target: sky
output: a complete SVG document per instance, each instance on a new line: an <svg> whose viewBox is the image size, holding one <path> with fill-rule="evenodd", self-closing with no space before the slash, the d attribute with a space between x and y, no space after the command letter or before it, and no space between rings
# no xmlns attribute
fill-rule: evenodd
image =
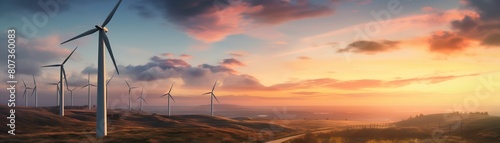
<svg viewBox="0 0 500 143"><path fill-rule="evenodd" d="M496 66L500 63L500 14L500 1L488 0L444 0L440 1L404 0L196 0L124 0L107 26L109 38L120 74L115 76L108 86L109 106L126 106L128 102L126 80L134 86L143 88L149 106L166 106L167 98L159 96L168 92L169 87L174 83L172 94L176 101L173 106L210 104L210 96L201 94L210 91L215 81L219 81L214 92L221 104L231 104L251 106L443 106L473 110L480 106L497 106L500 100L498 94L500 75ZM115 5L117 0L96 1L52 0L29 1L7 0L0 7L0 30L16 29L18 96L19 104L24 105L22 79L29 86L33 87L32 74L37 79L40 106L51 106L55 104L55 86L46 84L59 81L58 68L40 68L44 65L61 63L74 48L79 47L65 66L70 88L79 87L73 92L75 105L87 105L87 89L79 88L86 84L88 72L92 83L96 82L97 48L97 35L93 34L62 45L60 43L101 24ZM109 79L114 73L114 67L108 54L106 68ZM141 88L133 90L132 95L136 99L141 93ZM2 71L6 71L6 62L1 62ZM95 88L91 88L93 99L95 104ZM2 79L6 80L6 72L1 72ZM34 105L34 98L29 98L30 105ZM7 45L6 40L1 40L1 45ZM1 38L6 39L7 34L1 34ZM66 104L71 99L66 94ZM6 50L2 50L2 55L7 56ZM0 100L8 100L3 95ZM8 92L2 87L2 93Z"/></svg>

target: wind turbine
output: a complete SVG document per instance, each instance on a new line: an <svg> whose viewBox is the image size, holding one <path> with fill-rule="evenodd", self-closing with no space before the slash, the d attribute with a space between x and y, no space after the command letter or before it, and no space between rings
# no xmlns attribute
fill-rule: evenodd
<svg viewBox="0 0 500 143"><path fill-rule="evenodd" d="M75 51L78 47L76 47L64 61L60 64L49 65L43 66L41 67L60 67L60 74L59 89L60 87L59 94L60 98L59 103L60 111L59 115L62 116L64 116L64 88L63 79L67 81L66 77L65 68L64 70L64 65ZM66 83L67 85L67 82Z"/></svg>
<svg viewBox="0 0 500 143"><path fill-rule="evenodd" d="M208 92L201 95L203 95L210 94L211 96L211 116L214 116L213 111L213 99L215 98L218 103L220 104L220 103L214 93L213 94L216 84L217 84L217 80L216 80L212 89L211 92Z"/></svg>
<svg viewBox="0 0 500 143"><path fill-rule="evenodd" d="M93 87L97 87L95 85L91 84L90 83L90 73L88 73L88 83L80 88L84 88L87 87L88 89L88 110L91 110L91 89L89 88Z"/></svg>
<svg viewBox="0 0 500 143"><path fill-rule="evenodd" d="M96 124L96 135L98 138L103 137L107 135L107 121L106 88L105 82L106 78L105 59L106 51L103 44L105 44L108 51L115 67L117 73L119 73L110 44L108 38L106 34L108 30L105 26L109 23L120 4L122 0L119 1L114 8L107 17L101 26L95 25L95 28L94 28L72 38L68 40L61 43L61 45L70 41L92 34L99 31L98 46L98 69L97 92L97 101Z"/></svg>
<svg viewBox="0 0 500 143"><path fill-rule="evenodd" d="M33 78L34 86L32 90L33 90L32 93L32 95L35 94L35 107L38 107L38 99L37 90L37 86L36 81L34 76L33 74Z"/></svg>
<svg viewBox="0 0 500 143"><path fill-rule="evenodd" d="M143 101L147 103L147 102L143 96L143 89L142 87L141 96L140 97L135 100L137 100L141 99L140 102L140 110L138 111L142 111L143 107Z"/></svg>
<svg viewBox="0 0 500 143"><path fill-rule="evenodd" d="M24 91L23 96L25 100L25 106L28 107L28 97L26 95L27 90L31 90L34 88L30 87L27 87L27 86L24 81L23 78L22 80L24 87Z"/></svg>
<svg viewBox="0 0 500 143"><path fill-rule="evenodd" d="M71 102L71 108L75 107L74 106L73 103L73 94L72 94L75 89L77 89L77 87L72 88L74 89L69 89L69 85L67 89L69 92L70 90Z"/></svg>
<svg viewBox="0 0 500 143"><path fill-rule="evenodd" d="M125 81L129 89L128 91L129 99L129 111L131 111L131 90L135 88L139 88L137 87L131 87L129 83L128 83L126 79Z"/></svg>
<svg viewBox="0 0 500 143"><path fill-rule="evenodd" d="M115 74L114 73L108 81L107 79L106 86L107 87L108 86L110 82L113 78ZM106 90L106 95L108 95L107 92L109 90ZM106 97L106 101L108 101L107 96Z"/></svg>
<svg viewBox="0 0 500 143"><path fill-rule="evenodd" d="M50 85L56 85L57 89L56 90L56 96L57 98L56 103L58 107L59 105L59 89L60 91L59 86L59 82L55 83L47 83Z"/></svg>
<svg viewBox="0 0 500 143"><path fill-rule="evenodd" d="M170 99L172 99L175 103L175 101L171 94L170 93L174 84L173 82L172 84L168 92L169 93L167 93L163 95L160 96L162 97L167 96L168 100L168 116L170 116Z"/></svg>

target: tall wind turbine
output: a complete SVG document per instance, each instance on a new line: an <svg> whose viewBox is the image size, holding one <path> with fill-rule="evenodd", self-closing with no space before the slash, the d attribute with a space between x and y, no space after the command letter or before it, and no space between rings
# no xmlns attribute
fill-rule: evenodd
<svg viewBox="0 0 500 143"><path fill-rule="evenodd" d="M170 108L171 110L170 105L170 99L172 99L175 103L175 101L171 94L170 95L173 86L174 84L173 82L172 84L168 92L169 93L167 93L163 95L160 96L162 97L167 96L168 102L168 115L169 117L171 113L170 110L171 112Z"/></svg>
<svg viewBox="0 0 500 143"><path fill-rule="evenodd" d="M105 44L108 51L115 67L117 73L119 73L110 44L110 43L106 34L108 30L105 26L109 23L120 4L122 0L119 1L114 8L110 13L101 26L95 25L96 27L61 43L61 45L70 41L92 34L99 31L98 46L98 64L97 97L97 101L96 124L96 135L98 138L103 137L107 135L107 122L106 87L105 82L106 78L105 59L106 51L103 44Z"/></svg>
<svg viewBox="0 0 500 143"><path fill-rule="evenodd" d="M126 79L125 81L129 89L128 91L129 99L129 111L131 111L131 90L135 88L139 88L137 87L131 87L129 83L128 83Z"/></svg>
<svg viewBox="0 0 500 143"><path fill-rule="evenodd" d="M143 96L143 89L142 87L141 96L135 100L139 100L140 98L140 110L138 111L142 111L143 107L143 101L147 103L147 102Z"/></svg>
<svg viewBox="0 0 500 143"><path fill-rule="evenodd" d="M214 116L213 111L213 99L215 98L218 103L220 104L220 103L214 93L213 94L216 84L217 84L217 80L216 80L212 89L211 92L208 92L201 95L205 95L210 94L211 96L211 116Z"/></svg>
<svg viewBox="0 0 500 143"><path fill-rule="evenodd" d="M115 74L114 73L108 81L107 79L106 86L107 87L108 86L110 82L113 78ZM106 95L109 95L107 93L108 90L106 90ZM107 99L107 96L106 97L106 101L110 101Z"/></svg>
<svg viewBox="0 0 500 143"><path fill-rule="evenodd" d="M59 86L59 82L55 83L47 83L50 85L56 85L57 89L56 90L56 103L58 107L59 105L59 89L60 91Z"/></svg>
<svg viewBox="0 0 500 143"><path fill-rule="evenodd" d="M59 88L60 88L59 92L60 100L59 99L60 114L58 115L63 116L64 116L64 88L63 79L67 81L66 77L65 68L64 70L64 65L75 51L78 47L76 47L64 61L60 64L49 65L43 66L41 67L60 67L60 75Z"/></svg>
<svg viewBox="0 0 500 143"><path fill-rule="evenodd" d="M24 87L23 98L24 96L25 102L25 106L28 107L28 96L26 96L26 94L27 90L31 90L34 88L30 87L27 87L27 86L24 81L25 80L22 80Z"/></svg>
<svg viewBox="0 0 500 143"><path fill-rule="evenodd" d="M91 110L91 89L89 88L93 87L97 87L95 85L91 84L90 83L90 73L88 73L88 83L80 88L84 88L87 87L88 89L88 110Z"/></svg>
<svg viewBox="0 0 500 143"><path fill-rule="evenodd" d="M33 90L32 93L32 95L35 94L35 107L38 107L38 99L37 90L37 86L36 81L34 76L33 74L33 78L34 86L32 90Z"/></svg>
<svg viewBox="0 0 500 143"><path fill-rule="evenodd" d="M77 89L77 87L75 87L71 89L69 89L69 85L67 89L69 92L70 90L71 102L71 108L75 107L74 106L73 101L73 94L72 94L75 89Z"/></svg>

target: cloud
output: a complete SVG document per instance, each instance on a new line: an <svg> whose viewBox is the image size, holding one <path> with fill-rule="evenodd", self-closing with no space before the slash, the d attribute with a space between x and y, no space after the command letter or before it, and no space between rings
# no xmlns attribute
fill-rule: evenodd
<svg viewBox="0 0 500 143"><path fill-rule="evenodd" d="M372 54L380 52L388 51L393 50L399 48L396 46L400 43L397 41L391 41L387 40L377 41L366 41L362 40L360 41L356 41L348 45L346 48L337 50L338 53L347 52L361 53L368 54Z"/></svg>
<svg viewBox="0 0 500 143"><path fill-rule="evenodd" d="M317 5L307 0L299 0L296 2L291 2L280 0L239 0L235 1L219 0L166 0L137 1L131 8L138 11L139 15L149 18L155 15L149 8L153 8L159 11L161 16L167 20L175 24L190 36L198 40L208 43L217 42L226 38L227 36L244 32L242 27L254 23L277 24L289 21L332 14L333 10L324 5Z"/></svg>
<svg viewBox="0 0 500 143"><path fill-rule="evenodd" d="M454 33L445 31L437 31L439 32L435 32L429 40L430 51L433 52L441 53L446 54L450 54L458 52L460 52L466 49L470 44L469 40Z"/></svg>
<svg viewBox="0 0 500 143"><path fill-rule="evenodd" d="M89 66L88 66L84 68L81 72L81 74L85 75L89 74L89 73L93 75L93 74L97 74L98 71L97 68L93 65Z"/></svg>
<svg viewBox="0 0 500 143"><path fill-rule="evenodd" d="M500 46L500 33L493 33L491 34L486 36L482 42L481 44L483 45L490 46Z"/></svg>
<svg viewBox="0 0 500 143"><path fill-rule="evenodd" d="M182 59L190 59L193 57L190 55L186 54L182 54L178 56Z"/></svg>
<svg viewBox="0 0 500 143"><path fill-rule="evenodd" d="M472 8L476 10L481 16L481 19L487 21L500 19L500 9L498 8L500 5L500 1L494 0L466 0L467 2L466 1L467 6Z"/></svg>
<svg viewBox="0 0 500 143"><path fill-rule="evenodd" d="M41 70L41 66L51 64L59 64L68 56L71 51L59 45L60 41L60 37L57 35L49 35L51 36L42 37L30 40L28 40L20 36L16 37L16 73L30 75L34 74L36 75L40 74ZM1 40L0 44L7 45L7 40ZM75 53L76 55L73 55L69 62L75 57L79 53ZM7 62L2 62L0 65L6 66ZM7 52L5 52L3 57L7 57ZM8 39L4 37L0 39ZM46 70L46 68L43 69Z"/></svg>
<svg viewBox="0 0 500 143"><path fill-rule="evenodd" d="M245 51L243 51L239 50L241 51L234 51L226 53L233 57L243 57L248 55L249 53Z"/></svg>
<svg viewBox="0 0 500 143"><path fill-rule="evenodd" d="M265 88L256 78L250 75L244 74L240 74L231 67L246 65L238 60L233 58L227 59L223 59L220 65L201 64L197 66L193 66L181 59L175 59L169 58L165 59L157 56L153 56L148 63L141 65L136 65L120 66L120 70L128 77L136 81L151 81L174 78L180 79L184 82L184 86L188 88L197 88L210 86L211 82L218 80L222 83L222 87L228 90L259 89Z"/></svg>
<svg viewBox="0 0 500 143"><path fill-rule="evenodd" d="M465 50L471 46L471 41L479 41L480 45L491 47L496 47L500 46L500 42L496 39L500 38L500 21L498 20L500 17L500 10L496 7L500 6L500 1L484 0L466 0L462 3L466 7L474 9L479 15L465 15L462 19L450 21L451 31L439 31L435 32L430 36L429 43L429 50L432 52L436 52L444 54L449 54L454 53L461 52Z"/></svg>
<svg viewBox="0 0 500 143"><path fill-rule="evenodd" d="M256 12L247 14L258 22L272 24L277 24L289 21L307 18L318 17L333 14L334 10L330 9L327 5L318 5L314 4L308 0L298 0L294 2L281 0L250 0L250 3L254 6L261 6L262 8L261 10Z"/></svg>
<svg viewBox="0 0 500 143"><path fill-rule="evenodd" d="M436 9L430 6L425 6L421 8L422 11L427 12L435 12L436 10Z"/></svg>
<svg viewBox="0 0 500 143"><path fill-rule="evenodd" d="M302 60L310 60L312 58L305 56L300 56L298 57L297 58L297 59Z"/></svg>
<svg viewBox="0 0 500 143"><path fill-rule="evenodd" d="M163 53L160 55L167 57L173 57L175 55L171 53Z"/></svg>
<svg viewBox="0 0 500 143"><path fill-rule="evenodd" d="M369 89L372 88L393 88L406 86L412 84L435 84L443 82L452 80L458 78L472 76L477 76L483 73L473 73L475 74L455 75L440 75L425 77L408 78L402 79L389 80L367 79L345 80L345 81L328 78L312 79L305 80L278 84L267 87L268 90L292 90L297 89L320 88L329 88L347 90Z"/></svg>
<svg viewBox="0 0 500 143"><path fill-rule="evenodd" d="M223 65L228 66L244 66L246 65L242 62L234 58L231 58L227 59L222 59L224 60L220 63Z"/></svg>

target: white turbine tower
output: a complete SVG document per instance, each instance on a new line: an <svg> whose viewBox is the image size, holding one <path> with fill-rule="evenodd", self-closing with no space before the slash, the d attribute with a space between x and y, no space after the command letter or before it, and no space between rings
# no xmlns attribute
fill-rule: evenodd
<svg viewBox="0 0 500 143"><path fill-rule="evenodd" d="M91 103L91 87L96 87L95 85L91 84L90 83L90 73L88 73L88 83L80 88L83 88L87 87L88 89L88 110L91 110L91 106L92 108Z"/></svg>
<svg viewBox="0 0 500 143"><path fill-rule="evenodd" d="M213 109L213 99L215 98L218 103L220 104L220 103L214 93L213 94L216 84L217 84L217 80L216 80L212 89L211 92L208 92L201 95L203 95L210 94L211 98L211 109L210 107L211 116L214 116Z"/></svg>
<svg viewBox="0 0 500 143"><path fill-rule="evenodd" d="M41 67L60 67L60 74L59 89L60 87L59 94L60 98L59 103L60 111L59 115L62 116L64 116L64 88L63 79L67 81L66 77L65 68L64 70L64 65L75 51L78 47L76 47L64 61L60 64L49 65L43 66Z"/></svg>
<svg viewBox="0 0 500 143"><path fill-rule="evenodd" d="M175 101L171 94L170 95L173 86L174 84L173 82L172 84L168 92L169 93L167 93L163 95L160 96L162 97L167 96L168 102L168 115L169 117L171 113L170 110L171 112L170 108L171 110L170 103L170 99L172 99L175 103Z"/></svg>
<svg viewBox="0 0 500 143"><path fill-rule="evenodd" d="M32 95L35 94L35 107L38 107L38 99L37 90L37 86L36 81L34 76L33 74L33 79L34 85Z"/></svg>
<svg viewBox="0 0 500 143"><path fill-rule="evenodd" d="M147 102L143 96L143 89L142 87L141 96L135 100L139 100L140 98L140 110L138 111L142 111L143 109L143 101L147 103Z"/></svg>
<svg viewBox="0 0 500 143"><path fill-rule="evenodd" d="M31 90L34 88L30 87L27 87L27 86L24 81L23 78L22 80L24 87L24 91L23 96L25 100L25 107L28 107L28 97L26 95L27 90Z"/></svg>
<svg viewBox="0 0 500 143"><path fill-rule="evenodd" d="M58 107L59 105L59 82L55 83L47 83L50 85L56 85L57 89L56 87L56 103Z"/></svg>
<svg viewBox="0 0 500 143"><path fill-rule="evenodd" d="M129 102L129 111L131 111L131 90L135 88L139 88L137 87L131 87L129 83L128 84L127 80L125 80L126 83L129 89L128 88Z"/></svg>
<svg viewBox="0 0 500 143"><path fill-rule="evenodd" d="M99 31L98 46L98 65L97 96L97 100L96 123L96 135L98 138L103 137L107 135L107 114L106 87L105 82L106 78L105 59L106 51L103 44L105 44L108 51L115 67L117 73L119 73L110 44L108 38L106 34L108 30L105 26L109 23L122 0L119 1L114 8L110 13L101 26L95 25L95 28L87 31L75 37L61 43L61 45L70 41L92 34Z"/></svg>
<svg viewBox="0 0 500 143"><path fill-rule="evenodd" d="M107 79L106 86L107 87L112 79L113 79L114 75L114 73L108 81ZM108 95L107 91L109 90L106 90L106 96L107 94ZM110 101L107 99L107 96L106 97L106 101Z"/></svg>

